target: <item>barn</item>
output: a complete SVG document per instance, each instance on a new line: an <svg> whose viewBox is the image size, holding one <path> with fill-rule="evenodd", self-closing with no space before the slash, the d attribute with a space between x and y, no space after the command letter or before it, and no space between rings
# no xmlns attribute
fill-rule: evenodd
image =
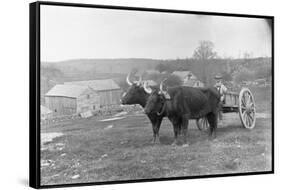
<svg viewBox="0 0 281 190"><path fill-rule="evenodd" d="M88 87L96 93L99 97L99 108L110 108L113 106L119 105L122 91L120 87L118 86L114 80L110 79L105 79L101 80L95 80L81 81L65 82L65 84L69 84L74 85L84 86Z"/></svg>
<svg viewBox="0 0 281 190"><path fill-rule="evenodd" d="M90 110L93 110L100 106L99 100L99 96L96 93L86 86L72 85L68 85L60 84L55 86L49 91L47 93L45 96L45 103L46 107L47 107L53 111L53 116L70 115L75 114L83 112Z"/></svg>
<svg viewBox="0 0 281 190"><path fill-rule="evenodd" d="M40 110L41 120L45 120L52 117L52 110L51 110L48 108L42 105L40 105Z"/></svg>

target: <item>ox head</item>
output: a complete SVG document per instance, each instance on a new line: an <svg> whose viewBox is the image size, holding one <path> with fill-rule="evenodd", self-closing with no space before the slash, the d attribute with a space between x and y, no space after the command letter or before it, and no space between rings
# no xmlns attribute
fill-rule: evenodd
<svg viewBox="0 0 281 190"><path fill-rule="evenodd" d="M121 99L121 103L124 104L129 104L127 105L134 104L143 104L144 107L145 103L145 102L147 94L146 93L143 87L142 77L140 77L138 81L133 81L133 83L130 79L130 73L129 73L126 78L126 81L129 86L129 87L126 92L124 92Z"/></svg>
<svg viewBox="0 0 281 190"><path fill-rule="evenodd" d="M165 80L163 81L162 81L160 85L160 89L158 90L151 91L144 110L146 114L155 113L159 115L161 115L164 113L165 109L165 103L167 99L170 99L170 97L166 90L165 92L163 89L163 84Z"/></svg>

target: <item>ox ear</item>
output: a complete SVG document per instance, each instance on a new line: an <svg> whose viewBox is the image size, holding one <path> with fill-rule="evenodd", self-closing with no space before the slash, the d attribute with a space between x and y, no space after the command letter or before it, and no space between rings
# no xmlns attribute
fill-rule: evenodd
<svg viewBox="0 0 281 190"><path fill-rule="evenodd" d="M170 100L171 98L171 97L167 91L159 91L158 93L159 95L163 95L166 100Z"/></svg>
<svg viewBox="0 0 281 190"><path fill-rule="evenodd" d="M122 97L125 97L127 93L125 91L122 95Z"/></svg>
<svg viewBox="0 0 281 190"><path fill-rule="evenodd" d="M166 92L165 91L164 96L166 100L170 100L171 98L171 96Z"/></svg>

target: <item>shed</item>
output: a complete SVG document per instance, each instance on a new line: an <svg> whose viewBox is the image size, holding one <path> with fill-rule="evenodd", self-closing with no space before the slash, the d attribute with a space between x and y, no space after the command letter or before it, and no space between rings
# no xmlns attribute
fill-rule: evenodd
<svg viewBox="0 0 281 190"><path fill-rule="evenodd" d="M87 86L71 85L61 84L63 85L57 85L53 87L50 91L49 90L45 96L45 98L46 106L53 111L54 115L70 115L87 111L96 109L96 108L100 107L99 96L92 90L88 87Z"/></svg>
<svg viewBox="0 0 281 190"><path fill-rule="evenodd" d="M95 80L81 81L65 82L65 84L69 84L74 85L84 86L88 87L92 90L99 96L99 100L100 108L109 108L112 106L119 105L122 91L120 87L118 86L114 80L110 79L104 79L102 80Z"/></svg>

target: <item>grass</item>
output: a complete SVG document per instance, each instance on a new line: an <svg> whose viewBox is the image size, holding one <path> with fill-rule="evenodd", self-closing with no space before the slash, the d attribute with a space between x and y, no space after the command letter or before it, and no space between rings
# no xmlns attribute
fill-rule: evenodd
<svg viewBox="0 0 281 190"><path fill-rule="evenodd" d="M57 137L51 142L44 145L45 149L41 150L41 162L48 160L49 165L45 166L41 166L41 185L106 181L170 177L214 174L235 173L271 170L271 125L270 118L257 119L256 127L252 130L242 129L238 114L224 114L224 127L220 127L217 132L217 139L213 141L208 140L207 133L199 131L196 127L194 121L190 122L188 139L189 147L179 146L173 147L171 144L173 140L173 132L172 127L169 121L165 119L161 125L160 134L160 140L161 144L155 145L151 143L152 137L152 132L151 125L145 115L131 115L124 119L115 121L101 122L95 118L85 119L57 124L56 126L42 127L42 132L62 132L65 136ZM111 129L106 127L113 124ZM63 149L59 147L63 144Z"/></svg>

